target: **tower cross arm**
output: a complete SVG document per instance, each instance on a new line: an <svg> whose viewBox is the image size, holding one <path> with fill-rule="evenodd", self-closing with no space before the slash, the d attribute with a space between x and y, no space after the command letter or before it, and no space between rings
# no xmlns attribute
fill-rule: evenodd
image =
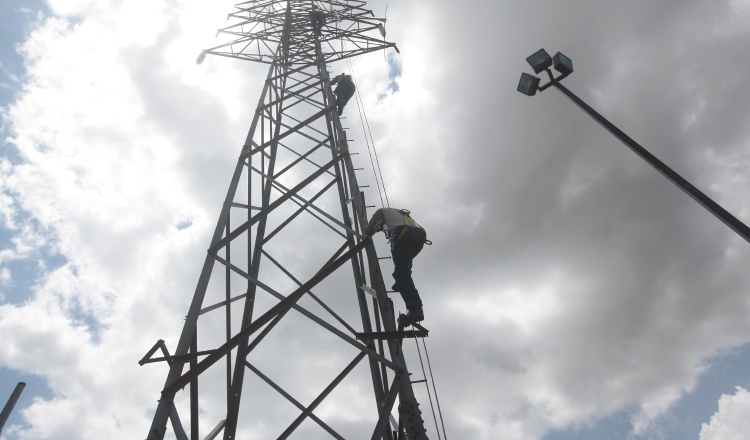
<svg viewBox="0 0 750 440"><path fill-rule="evenodd" d="M231 40L212 47L203 51L203 55L208 54L236 58L263 63L282 62L286 64L295 64L308 61L304 55L275 50L277 45L303 46L311 43L318 39L321 43L321 54L326 61L334 61L392 47L396 48L395 44L380 38L379 32L386 20L375 16L372 11L364 8L365 2L344 2L333 0L322 0L315 2L318 9L314 9L313 3L291 2L287 0L270 0L240 3L227 17L238 21L218 30L217 35L229 35ZM324 24L315 36L310 16L315 10L324 12L326 19ZM347 49L345 45L338 42L354 44L355 49Z"/></svg>

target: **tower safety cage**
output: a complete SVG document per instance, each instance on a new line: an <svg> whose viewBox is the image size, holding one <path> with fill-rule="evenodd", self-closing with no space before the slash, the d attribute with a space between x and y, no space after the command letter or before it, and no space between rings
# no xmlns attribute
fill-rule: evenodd
<svg viewBox="0 0 750 440"><path fill-rule="evenodd" d="M403 335L387 292L372 239L361 233L369 218L330 85L327 63L397 46L384 40L384 19L376 18L363 1L261 0L238 3L228 17L234 23L218 32L231 41L201 52L199 63L208 54L269 64L269 69L248 134L240 152L175 351L171 355L163 339L157 342L139 363L167 362L169 371L148 432L147 439L279 438L357 438L422 440L427 436L399 339L378 338L376 334ZM318 32L312 31L311 14L316 10L324 12L327 24Z"/></svg>

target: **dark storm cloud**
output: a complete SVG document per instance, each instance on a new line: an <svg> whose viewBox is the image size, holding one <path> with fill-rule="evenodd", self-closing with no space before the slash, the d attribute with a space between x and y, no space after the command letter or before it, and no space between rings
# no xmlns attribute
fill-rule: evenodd
<svg viewBox="0 0 750 440"><path fill-rule="evenodd" d="M423 253L414 272L425 271L427 309L443 307L462 294L468 303L476 292L497 289L499 299L510 284L532 285L550 271L562 270L581 285L559 301L559 314L539 324L538 334L525 340L538 357L517 365L521 371L546 371L559 397L584 406L615 392L609 408L645 401L667 390L689 390L704 358L720 347L746 341L738 329L750 309L744 296L747 280L742 263L747 244L553 89L529 99L514 90L521 71L531 71L524 58L542 46L552 54L558 50L571 57L576 71L564 84L688 180L736 214L742 212L743 191L729 182L745 183L749 89L742 81L749 60L731 54L746 53L750 40L730 2L577 2L474 2L470 4L439 2L417 17L421 5L402 8L391 17L390 30L413 20L429 20L434 44L427 75L437 100L439 123L452 137L445 162L456 176L445 199L456 207L472 207L447 223L421 218L437 245ZM485 335L460 331L464 342L479 364L506 366L496 344ZM446 370L467 368L445 356ZM445 342L440 348L449 352L456 347ZM430 204L417 196L417 206ZM462 314L442 319L463 319ZM467 226L478 218L478 227Z"/></svg>

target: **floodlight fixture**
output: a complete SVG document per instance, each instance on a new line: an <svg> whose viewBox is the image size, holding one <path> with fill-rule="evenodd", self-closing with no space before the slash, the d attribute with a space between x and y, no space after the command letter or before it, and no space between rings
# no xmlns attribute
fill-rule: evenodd
<svg viewBox="0 0 750 440"><path fill-rule="evenodd" d="M205 50L202 50L196 60L196 64L202 64L206 57L207 53Z"/></svg>
<svg viewBox="0 0 750 440"><path fill-rule="evenodd" d="M520 79L517 90L522 93L528 96L532 96L536 94L540 80L541 79L531 74L526 73L522 73L521 79Z"/></svg>
<svg viewBox="0 0 750 440"><path fill-rule="evenodd" d="M551 87L556 88L619 140L663 175L669 180L748 242L750 242L750 228L703 193L610 122L564 86L561 81L573 72L572 60L558 51L552 59L542 48L526 59L537 74L546 69L550 81L539 87L540 78L526 73L522 74L517 90L528 96L532 96ZM555 78L549 67L553 65L560 75Z"/></svg>
<svg viewBox="0 0 750 440"><path fill-rule="evenodd" d="M557 71L566 76L573 72L572 60L560 52L557 52L553 58L554 67Z"/></svg>
<svg viewBox="0 0 750 440"><path fill-rule="evenodd" d="M543 48L539 50L527 58L526 59L533 69L535 73L539 73L553 65L553 59L549 55Z"/></svg>
<svg viewBox="0 0 750 440"><path fill-rule="evenodd" d="M573 72L572 60L558 51L553 58L543 49L540 49L526 59L537 74L545 70L549 76L550 81L539 87L540 79L537 77L523 72L517 90L522 93L528 96L532 96L539 92L543 91L552 86ZM561 73L558 77L554 78L550 68L554 65L555 70Z"/></svg>

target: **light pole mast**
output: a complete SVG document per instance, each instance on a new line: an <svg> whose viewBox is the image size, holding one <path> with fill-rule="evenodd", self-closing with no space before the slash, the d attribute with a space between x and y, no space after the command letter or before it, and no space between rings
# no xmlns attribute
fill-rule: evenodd
<svg viewBox="0 0 750 440"><path fill-rule="evenodd" d="M527 58L527 62L531 65L535 73L546 72L550 80L546 85L539 86L540 78L526 73L522 74L517 90L528 96L532 96L553 86L566 96L577 106L666 178L745 240L750 242L750 228L660 160L605 118L568 89L562 85L561 80L573 73L572 61L566 56L559 52L552 58L543 48ZM553 66L561 74L555 78L549 67Z"/></svg>
<svg viewBox="0 0 750 440"><path fill-rule="evenodd" d="M242 146L175 353L171 355L163 341L159 341L139 363L166 361L170 368L147 438L151 440L164 439L169 421L177 439L188 439L182 420L189 415L191 440L216 438L223 430L223 439L242 438L243 425L252 425L253 413L242 412L248 401L259 396L256 388L248 392L247 375L279 393L297 412L296 417L268 435L285 439L306 421L312 421L332 438L345 438L315 414L315 410L366 357L375 401L367 434L373 439L401 440L403 431L410 440L427 439L399 339L371 339L380 333L399 334L392 302L388 299L374 244L361 231L369 218L331 89L326 63L397 46L379 37L385 20L374 17L361 0L259 0L240 3L229 16L236 22L218 33L231 36L230 42L202 51L199 62L208 54L269 64L269 71L246 140ZM351 348L352 359L335 367L341 371L308 404L297 400L294 389L284 389L274 381L275 361L284 366L295 365L300 354L277 343L272 357L257 352L273 343L277 332L318 332ZM200 438L198 378L210 372L212 393L216 391L216 376L225 376L226 415L211 422L209 436ZM319 33L313 32L310 13L323 10L328 24ZM189 384L189 413L179 406L178 392ZM390 414L398 399L399 422ZM299 365L299 374L312 378L309 371ZM221 336L216 335L216 327L224 327ZM321 284L323 293L312 291ZM295 325L284 325L293 317ZM158 349L164 356L154 357Z"/></svg>
<svg viewBox="0 0 750 440"><path fill-rule="evenodd" d="M17 385L0 413L0 433L2 433L2 430L26 385L26 382L19 382Z"/></svg>

